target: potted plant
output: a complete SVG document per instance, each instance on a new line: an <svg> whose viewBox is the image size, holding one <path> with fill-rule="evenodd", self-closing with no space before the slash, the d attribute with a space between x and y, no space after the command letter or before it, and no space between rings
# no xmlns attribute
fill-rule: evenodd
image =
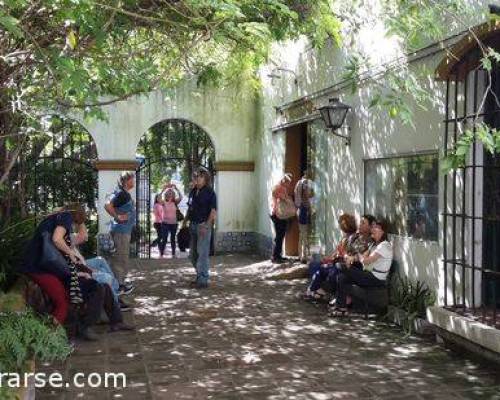
<svg viewBox="0 0 500 400"><path fill-rule="evenodd" d="M388 316L391 321L402 327L406 335L410 335L414 332L425 335L433 333L432 325L426 320L426 308L435 304L436 298L434 292L424 283L420 281L413 281L407 277L402 277L396 274L395 281L391 286L390 304L388 312Z"/></svg>

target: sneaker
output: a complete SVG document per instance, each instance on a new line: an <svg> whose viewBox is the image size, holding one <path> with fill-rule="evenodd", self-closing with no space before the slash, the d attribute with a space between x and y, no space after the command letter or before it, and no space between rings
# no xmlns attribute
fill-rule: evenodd
<svg viewBox="0 0 500 400"><path fill-rule="evenodd" d="M122 322L118 322L120 323L112 324L109 329L110 332L127 331L133 331L135 330L135 326L126 324Z"/></svg>
<svg viewBox="0 0 500 400"><path fill-rule="evenodd" d="M120 284L118 294L119 296L123 295L127 295L131 293L135 288L131 283L126 283L121 285Z"/></svg>

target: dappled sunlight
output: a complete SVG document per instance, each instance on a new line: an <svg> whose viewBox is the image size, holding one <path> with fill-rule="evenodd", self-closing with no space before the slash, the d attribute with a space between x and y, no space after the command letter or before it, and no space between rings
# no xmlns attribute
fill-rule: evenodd
<svg viewBox="0 0 500 400"><path fill-rule="evenodd" d="M209 398L232 399L248 398L263 399L325 399L384 398L391 395L432 394L438 386L441 392L482 391L494 386L500 386L500 375L471 360L458 357L428 340L417 337L405 338L397 328L374 319L367 320L355 314L349 319L327 318L325 307L304 302L296 297L305 285L304 281L265 281L258 268L266 269L267 263L250 256L230 257L215 257L214 262L218 275L209 289L199 291L188 287L194 272L187 262L169 265L162 261L141 261L131 277L138 287L133 295L134 304L133 319L138 328L136 333L104 337L104 343L83 345L64 367L66 372L78 368L93 369L97 364L107 370L131 372L131 389L150 393L136 398L201 399ZM42 368L59 368L53 365Z"/></svg>

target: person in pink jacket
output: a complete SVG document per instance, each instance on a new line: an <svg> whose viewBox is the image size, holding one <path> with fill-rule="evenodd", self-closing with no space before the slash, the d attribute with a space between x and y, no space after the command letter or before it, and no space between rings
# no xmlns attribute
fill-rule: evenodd
<svg viewBox="0 0 500 400"><path fill-rule="evenodd" d="M153 207L154 221L153 225L157 233L157 238L152 244L152 246L157 245L160 253L160 257L163 257L167 241L167 237L163 223L164 221L164 201L161 193L155 196L155 202Z"/></svg>
<svg viewBox="0 0 500 400"><path fill-rule="evenodd" d="M163 228L165 235L165 245L168 240L168 236L170 236L170 241L172 253L172 258L176 258L176 235L178 226L177 215L177 211L178 205L182 199L182 195L179 190L175 184L170 183L165 186L165 199L163 203Z"/></svg>

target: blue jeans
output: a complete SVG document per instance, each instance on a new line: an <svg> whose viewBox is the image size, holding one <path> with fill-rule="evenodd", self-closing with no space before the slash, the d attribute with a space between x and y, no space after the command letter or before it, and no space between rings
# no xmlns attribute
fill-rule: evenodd
<svg viewBox="0 0 500 400"><path fill-rule="evenodd" d="M212 231L212 227L207 227L204 235L200 235L200 224L195 223L191 223L190 228L191 237L190 250L190 258L197 274L197 283L203 285L208 284L209 278L209 270L210 264L209 260L210 246Z"/></svg>
<svg viewBox="0 0 500 400"><path fill-rule="evenodd" d="M94 257L96 258L87 259L86 263L89 268L93 270L93 274L92 275L95 280L100 283L109 285L112 291L115 301L118 302L119 283L112 271L109 265L105 259L101 257Z"/></svg>
<svg viewBox="0 0 500 400"><path fill-rule="evenodd" d="M310 291L315 291L319 290L324 282L328 282L334 288L336 288L337 282L337 277L341 269L340 263L324 265L322 266L321 262L317 261L312 261L309 265L309 271L311 282L309 288Z"/></svg>

